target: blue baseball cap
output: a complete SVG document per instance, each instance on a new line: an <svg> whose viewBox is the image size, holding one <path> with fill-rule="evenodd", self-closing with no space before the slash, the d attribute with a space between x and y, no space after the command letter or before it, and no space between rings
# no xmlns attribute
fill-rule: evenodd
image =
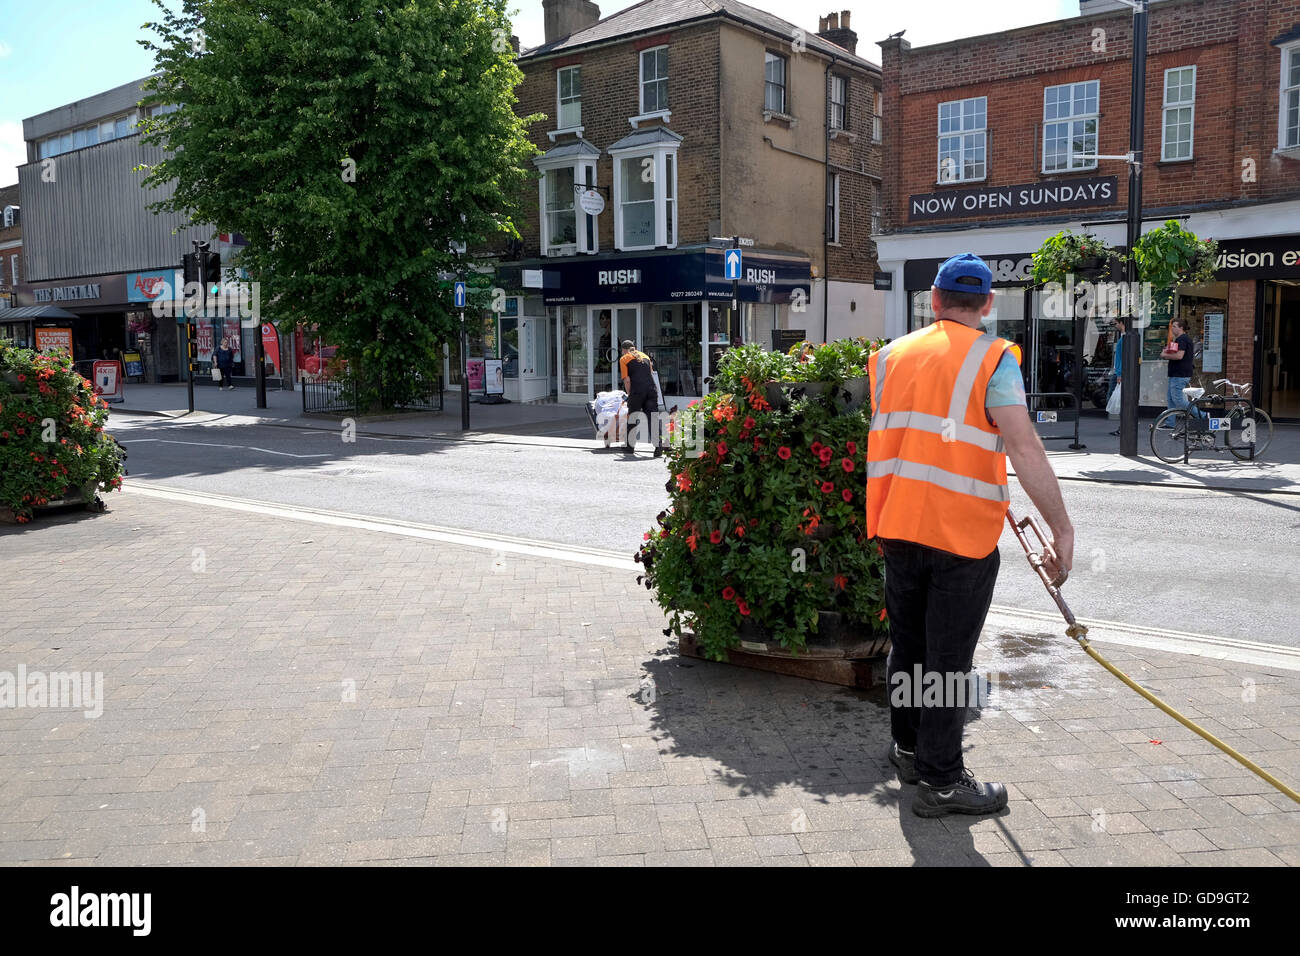
<svg viewBox="0 0 1300 956"><path fill-rule="evenodd" d="M949 258L941 264L933 284L937 288L948 291L986 295L991 291L992 276L989 268L981 259L969 252Z"/></svg>

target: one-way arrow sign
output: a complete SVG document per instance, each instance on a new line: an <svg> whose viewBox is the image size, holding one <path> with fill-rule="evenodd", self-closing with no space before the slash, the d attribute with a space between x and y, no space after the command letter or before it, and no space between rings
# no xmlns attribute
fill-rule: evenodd
<svg viewBox="0 0 1300 956"><path fill-rule="evenodd" d="M728 249L725 255L725 273L724 277L729 280L740 280L742 264L742 254L740 249Z"/></svg>

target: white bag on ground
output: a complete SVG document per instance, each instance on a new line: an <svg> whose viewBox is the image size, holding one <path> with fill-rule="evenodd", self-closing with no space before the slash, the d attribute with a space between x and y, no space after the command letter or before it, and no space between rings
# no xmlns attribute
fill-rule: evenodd
<svg viewBox="0 0 1300 956"><path fill-rule="evenodd" d="M1117 384L1107 403L1106 409L1109 417L1114 418L1119 416L1121 409L1121 397L1122 383Z"/></svg>

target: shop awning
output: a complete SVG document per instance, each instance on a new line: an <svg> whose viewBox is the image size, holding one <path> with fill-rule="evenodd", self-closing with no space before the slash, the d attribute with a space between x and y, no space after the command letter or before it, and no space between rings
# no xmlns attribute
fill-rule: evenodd
<svg viewBox="0 0 1300 956"><path fill-rule="evenodd" d="M57 319L64 320L77 318L76 314L56 306L46 305L24 306L0 311L0 321L29 320L52 320Z"/></svg>

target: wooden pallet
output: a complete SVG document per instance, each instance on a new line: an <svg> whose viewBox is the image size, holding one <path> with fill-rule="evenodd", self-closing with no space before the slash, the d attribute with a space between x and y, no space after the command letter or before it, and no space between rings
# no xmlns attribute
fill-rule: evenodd
<svg viewBox="0 0 1300 956"><path fill-rule="evenodd" d="M775 642L759 642L743 641L740 647L729 652L725 663L796 677L863 689L885 684L885 667L888 639L876 639L857 644L810 646L797 654ZM707 660L693 633L684 633L679 642L679 653L683 656Z"/></svg>

